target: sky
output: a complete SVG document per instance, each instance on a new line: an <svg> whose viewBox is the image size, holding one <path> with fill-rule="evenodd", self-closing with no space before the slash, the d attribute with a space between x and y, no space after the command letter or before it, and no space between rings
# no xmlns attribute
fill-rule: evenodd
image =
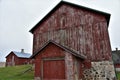
<svg viewBox="0 0 120 80"><path fill-rule="evenodd" d="M12 51L21 51L21 49L24 49L26 53L28 53L32 54L33 40L33 36L29 31L32 27L40 21L54 6L58 4L60 0L0 0L0 62L3 61L5 61L5 56L6 56ZM120 0L71 0L63 0L66 1L71 2L77 4L94 9L109 13L111 14L111 16L108 30L109 30L110 41L112 50L115 50L116 46L119 50L120 48L120 24L119 26L120 18Z"/></svg>

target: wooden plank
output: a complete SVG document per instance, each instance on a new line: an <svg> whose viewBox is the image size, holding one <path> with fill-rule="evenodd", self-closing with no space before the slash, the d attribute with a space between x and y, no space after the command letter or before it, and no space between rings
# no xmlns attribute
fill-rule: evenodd
<svg viewBox="0 0 120 80"><path fill-rule="evenodd" d="M46 57L48 58L45 58L41 59L46 61L47 60L64 60L64 57L49 57L51 58Z"/></svg>

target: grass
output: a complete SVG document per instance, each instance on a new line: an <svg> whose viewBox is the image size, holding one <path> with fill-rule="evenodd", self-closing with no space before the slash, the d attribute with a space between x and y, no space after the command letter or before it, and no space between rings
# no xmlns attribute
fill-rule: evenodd
<svg viewBox="0 0 120 80"><path fill-rule="evenodd" d="M117 72L117 76L118 80L120 80L120 72Z"/></svg>
<svg viewBox="0 0 120 80"><path fill-rule="evenodd" d="M0 68L0 80L34 80L34 71L31 69L32 65L20 65L22 66L18 66L6 67ZM118 80L120 80L120 72L117 72L117 76Z"/></svg>
<svg viewBox="0 0 120 80"><path fill-rule="evenodd" d="M9 67L0 68L0 80L34 80L34 73L33 75L34 72L31 67L33 66L31 65L23 65L19 66L15 66Z"/></svg>

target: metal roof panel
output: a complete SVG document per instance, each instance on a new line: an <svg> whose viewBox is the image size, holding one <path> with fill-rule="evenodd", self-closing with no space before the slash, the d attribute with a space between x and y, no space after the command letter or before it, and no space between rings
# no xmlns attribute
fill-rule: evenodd
<svg viewBox="0 0 120 80"><path fill-rule="evenodd" d="M13 52L17 57L24 58L31 58L29 57L33 54L26 53L23 53L14 51Z"/></svg>

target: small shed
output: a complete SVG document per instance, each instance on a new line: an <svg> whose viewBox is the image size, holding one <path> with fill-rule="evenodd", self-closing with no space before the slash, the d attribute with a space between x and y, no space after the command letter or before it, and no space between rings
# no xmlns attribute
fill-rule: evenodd
<svg viewBox="0 0 120 80"><path fill-rule="evenodd" d="M32 62L32 60L30 58L31 54L29 53L25 53L21 51L22 52L11 51L6 57L6 66L12 66L19 65L28 64Z"/></svg>
<svg viewBox="0 0 120 80"><path fill-rule="evenodd" d="M79 53L75 51L66 47L66 46L61 45L51 40L47 42L46 42L38 52L31 56L33 57L31 58L35 58L35 76L40 76L37 78L42 78L39 80L43 79L41 80L65 80L63 79L72 80L70 79L74 80L78 79L79 78L77 77L82 78L82 74L81 76L82 71L83 71L81 67L82 67L82 63L85 58L85 56L81 54L77 54Z"/></svg>
<svg viewBox="0 0 120 80"><path fill-rule="evenodd" d="M116 71L120 71L120 49L119 51L117 47L116 50L113 50L112 53L113 60Z"/></svg>

